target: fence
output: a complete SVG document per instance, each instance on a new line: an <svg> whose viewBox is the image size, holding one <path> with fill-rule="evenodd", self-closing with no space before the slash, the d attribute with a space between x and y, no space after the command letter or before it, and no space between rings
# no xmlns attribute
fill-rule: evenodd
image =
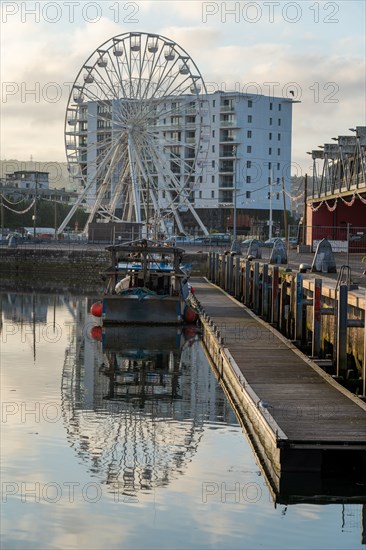
<svg viewBox="0 0 366 550"><path fill-rule="evenodd" d="M310 245L311 249L314 252L319 241L325 238L329 241L332 246L333 252L366 253L366 226L360 227L356 227L350 224L344 224L340 226L305 226L301 225L295 226L289 226L289 237L296 238L299 244L305 244Z"/></svg>

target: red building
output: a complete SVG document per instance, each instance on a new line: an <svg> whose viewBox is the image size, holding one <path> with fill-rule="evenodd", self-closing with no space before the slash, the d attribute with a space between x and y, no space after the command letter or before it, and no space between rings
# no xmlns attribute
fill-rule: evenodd
<svg viewBox="0 0 366 550"><path fill-rule="evenodd" d="M326 144L318 150L313 150L311 154L313 159L313 180L311 188L307 190L306 203L307 207L306 220L307 229L306 234L306 244L313 244L325 237L332 241L333 251L346 251L348 242L350 251L366 252L366 127L357 127L352 130L355 135L341 136L333 139L336 143Z"/></svg>

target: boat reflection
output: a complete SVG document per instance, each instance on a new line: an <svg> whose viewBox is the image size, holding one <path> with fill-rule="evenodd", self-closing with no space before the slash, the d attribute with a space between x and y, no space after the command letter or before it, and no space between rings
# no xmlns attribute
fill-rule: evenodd
<svg viewBox="0 0 366 550"><path fill-rule="evenodd" d="M182 399L182 394L180 386L180 378L184 361L185 346L193 345L194 341L189 338L185 340L185 331L170 328L150 327L142 333L134 327L108 327L103 329L102 342L106 360L99 370L108 378L108 394L104 398L132 400L143 409L148 401L159 399Z"/></svg>

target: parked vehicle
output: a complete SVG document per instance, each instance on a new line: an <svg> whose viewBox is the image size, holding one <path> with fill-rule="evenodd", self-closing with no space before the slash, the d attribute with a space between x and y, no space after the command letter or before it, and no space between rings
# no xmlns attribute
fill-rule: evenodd
<svg viewBox="0 0 366 550"><path fill-rule="evenodd" d="M259 246L264 246L264 242L258 239L254 238L248 238L250 239L246 239L243 241L241 243L242 246L249 246L252 241L254 240L258 242Z"/></svg>
<svg viewBox="0 0 366 550"><path fill-rule="evenodd" d="M205 238L204 243L210 245L222 245L229 244L231 241L231 235L226 233L214 233L209 235Z"/></svg>
<svg viewBox="0 0 366 550"><path fill-rule="evenodd" d="M192 243L192 238L186 235L180 235L176 236L171 236L167 238L164 242L164 244L171 246L176 246L181 244L185 244Z"/></svg>
<svg viewBox="0 0 366 550"><path fill-rule="evenodd" d="M263 246L264 246L268 248L272 248L274 244L274 242L280 237L272 237L272 238L265 240Z"/></svg>

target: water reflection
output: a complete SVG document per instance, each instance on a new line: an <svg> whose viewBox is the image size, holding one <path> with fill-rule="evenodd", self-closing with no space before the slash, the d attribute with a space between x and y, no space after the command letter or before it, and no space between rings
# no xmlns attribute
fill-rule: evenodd
<svg viewBox="0 0 366 550"><path fill-rule="evenodd" d="M232 409L222 392L208 363L197 334L171 330L122 329L105 332L94 328L88 313L91 301L82 297L11 293L2 296L3 327L2 396L20 410L9 409L8 420L1 425L8 445L2 447L4 479L17 484L20 492L5 503L7 547L37 547L52 548L81 547L105 548L120 547L147 547L154 539L157 547L215 547L219 548L266 547L310 547L359 548L366 540L366 508L355 503L364 502L365 486L357 480L358 490L329 477L325 480L293 474L276 478L254 438L248 435L251 449L242 436ZM39 481L44 488L51 484L64 488L66 483L75 483L77 497L79 488L95 484L102 487L100 500L92 503L80 498L70 502L65 491L57 503L43 498L41 507L29 497L26 504L19 499L23 480L30 484ZM47 415L36 416L37 404L47 410L60 410L60 419L55 423L47 421ZM215 489L205 502L202 498L203 481ZM28 343L33 337L38 359L32 364ZM60 339L54 338L52 328L58 326L64 330ZM258 501L243 490L252 487L261 497ZM244 433L251 433L246 421L237 413ZM196 538L187 540L187 524ZM22 418L22 403L26 405L26 423ZM317 506L324 503L339 503L333 506ZM143 512L136 514L136 501ZM133 503L120 508L116 503Z"/></svg>
<svg viewBox="0 0 366 550"><path fill-rule="evenodd" d="M79 331L82 324L76 324L73 341L67 353L63 371L62 390L62 408L70 443L96 478L112 492L129 499L137 499L140 492L168 485L172 480L185 473L188 464L196 452L202 436L204 421L218 422L218 418L226 424L236 424L235 415L220 392L213 374L208 367L196 330L171 327L121 327L92 327L88 334Z"/></svg>

